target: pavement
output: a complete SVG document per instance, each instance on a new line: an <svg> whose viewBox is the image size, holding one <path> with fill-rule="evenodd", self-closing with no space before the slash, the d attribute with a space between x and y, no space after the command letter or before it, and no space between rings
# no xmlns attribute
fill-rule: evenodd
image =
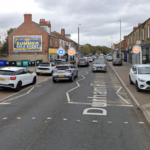
<svg viewBox="0 0 150 150"><path fill-rule="evenodd" d="M123 62L123 65L121 66L114 66L113 67L112 62L108 62L110 66L111 66L115 73L122 83L128 92L139 109L142 110L143 113L150 125L150 91L145 91L137 92L135 86L136 85L130 85L129 80L129 73L130 69L132 66L133 65L127 62Z"/></svg>

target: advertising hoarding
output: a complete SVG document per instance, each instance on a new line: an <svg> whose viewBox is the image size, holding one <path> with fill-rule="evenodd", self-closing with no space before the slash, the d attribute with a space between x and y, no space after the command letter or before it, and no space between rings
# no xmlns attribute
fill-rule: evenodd
<svg viewBox="0 0 150 150"><path fill-rule="evenodd" d="M42 52L42 36L40 35L35 35L29 36L25 35L23 36L13 36L13 51L16 52Z"/></svg>

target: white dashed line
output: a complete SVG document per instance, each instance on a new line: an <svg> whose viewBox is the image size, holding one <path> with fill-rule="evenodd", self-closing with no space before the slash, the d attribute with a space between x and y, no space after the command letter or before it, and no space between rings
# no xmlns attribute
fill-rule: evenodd
<svg viewBox="0 0 150 150"><path fill-rule="evenodd" d="M139 122L139 124L144 124L144 122Z"/></svg>
<svg viewBox="0 0 150 150"><path fill-rule="evenodd" d="M65 118L62 120L66 121L68 119Z"/></svg>
<svg viewBox="0 0 150 150"><path fill-rule="evenodd" d="M93 120L92 122L99 122L97 120Z"/></svg>
<svg viewBox="0 0 150 150"><path fill-rule="evenodd" d="M80 120L77 120L77 122L80 122Z"/></svg>
<svg viewBox="0 0 150 150"><path fill-rule="evenodd" d="M108 123L112 123L112 121L108 121Z"/></svg>
<svg viewBox="0 0 150 150"><path fill-rule="evenodd" d="M21 117L17 117L18 120L22 118Z"/></svg>
<svg viewBox="0 0 150 150"><path fill-rule="evenodd" d="M123 122L126 124L128 124L128 122Z"/></svg>
<svg viewBox="0 0 150 150"><path fill-rule="evenodd" d="M3 120L6 120L7 118L8 117L4 117Z"/></svg>
<svg viewBox="0 0 150 150"><path fill-rule="evenodd" d="M48 120L53 118L51 118L51 117L47 117Z"/></svg>

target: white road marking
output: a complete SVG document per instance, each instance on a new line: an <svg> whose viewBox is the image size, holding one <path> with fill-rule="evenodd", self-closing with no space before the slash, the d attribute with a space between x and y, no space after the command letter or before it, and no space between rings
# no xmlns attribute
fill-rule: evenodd
<svg viewBox="0 0 150 150"><path fill-rule="evenodd" d="M26 93L28 94L35 88L33 87Z"/></svg>
<svg viewBox="0 0 150 150"><path fill-rule="evenodd" d="M108 123L112 123L112 121L108 121Z"/></svg>
<svg viewBox="0 0 150 150"><path fill-rule="evenodd" d="M107 106L112 106L116 107L114 106L125 107L133 107L133 105L120 105L114 104L116 105L112 104L107 104Z"/></svg>
<svg viewBox="0 0 150 150"><path fill-rule="evenodd" d="M91 121L94 122L94 123L99 121L96 120Z"/></svg>
<svg viewBox="0 0 150 150"><path fill-rule="evenodd" d="M128 104L130 104L128 102L119 95L117 94L120 98Z"/></svg>
<svg viewBox="0 0 150 150"><path fill-rule="evenodd" d="M53 119L51 117L47 117L47 119Z"/></svg>
<svg viewBox="0 0 150 150"><path fill-rule="evenodd" d="M65 118L62 120L66 121L68 119Z"/></svg>
<svg viewBox="0 0 150 150"><path fill-rule="evenodd" d="M75 104L88 105L92 105L92 103L87 103L75 102L67 102L70 104Z"/></svg>
<svg viewBox="0 0 150 150"><path fill-rule="evenodd" d="M144 122L139 122L139 124L144 124Z"/></svg>
<svg viewBox="0 0 150 150"><path fill-rule="evenodd" d="M118 93L121 89L123 87L120 87L116 93L118 94Z"/></svg>
<svg viewBox="0 0 150 150"><path fill-rule="evenodd" d="M3 120L6 120L7 118L8 117L4 117Z"/></svg>
<svg viewBox="0 0 150 150"><path fill-rule="evenodd" d="M17 117L18 120L22 119L20 118L22 117Z"/></svg>
<svg viewBox="0 0 150 150"><path fill-rule="evenodd" d="M22 94L24 95L20 95L16 97L9 99L5 101L2 102L7 102L18 98L23 96L27 94Z"/></svg>
<svg viewBox="0 0 150 150"><path fill-rule="evenodd" d="M86 78L82 75L83 78L79 80L76 81L77 86L74 88L73 88L66 92L66 94L68 102L70 102L70 98L68 93L74 90L79 87L80 87L80 84L78 82ZM88 74L88 72L86 70L87 73L85 74Z"/></svg>
<svg viewBox="0 0 150 150"><path fill-rule="evenodd" d="M77 120L77 122L80 122L80 120Z"/></svg>
<svg viewBox="0 0 150 150"><path fill-rule="evenodd" d="M32 117L32 119L35 119L35 117Z"/></svg>
<svg viewBox="0 0 150 150"><path fill-rule="evenodd" d="M128 122L123 122L126 124L128 124Z"/></svg>
<svg viewBox="0 0 150 150"><path fill-rule="evenodd" d="M12 103L0 103L0 105L5 105L10 104Z"/></svg>

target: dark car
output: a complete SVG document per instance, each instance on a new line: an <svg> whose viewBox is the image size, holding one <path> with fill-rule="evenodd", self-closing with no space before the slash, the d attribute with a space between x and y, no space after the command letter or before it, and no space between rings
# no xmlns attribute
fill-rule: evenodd
<svg viewBox="0 0 150 150"><path fill-rule="evenodd" d="M115 65L122 65L122 59L118 58L117 58L113 60L112 64Z"/></svg>
<svg viewBox="0 0 150 150"><path fill-rule="evenodd" d="M77 67L83 66L87 66L88 68L89 64L89 61L85 58L80 58L77 65L79 66Z"/></svg>

